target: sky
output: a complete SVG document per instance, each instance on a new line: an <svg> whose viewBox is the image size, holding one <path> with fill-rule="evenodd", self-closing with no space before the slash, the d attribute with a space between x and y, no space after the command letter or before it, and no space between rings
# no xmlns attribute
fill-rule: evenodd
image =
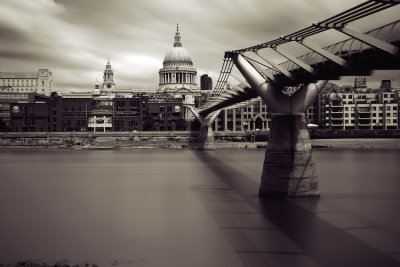
<svg viewBox="0 0 400 267"><path fill-rule="evenodd" d="M363 2L358 0L241 0L173 0L169 1L161 0L0 0L0 67L2 72L23 71L36 71L40 68L49 68L53 73L53 91L92 90L96 81L102 82L106 62L109 57L115 76L116 87L122 89L158 89L158 72L162 65L165 54L172 48L177 24L178 22L183 45L190 54L199 77L205 73L210 75L215 83L219 73L225 51L237 49L268 41L311 25L313 22L322 20ZM395 6L392 10L356 25L361 30L368 30L369 23L378 26L399 19L400 8ZM370 87L379 86L380 79L393 79L395 85L400 87L399 72L384 72L380 71L368 79ZM348 77L337 83L352 83L352 78Z"/></svg>

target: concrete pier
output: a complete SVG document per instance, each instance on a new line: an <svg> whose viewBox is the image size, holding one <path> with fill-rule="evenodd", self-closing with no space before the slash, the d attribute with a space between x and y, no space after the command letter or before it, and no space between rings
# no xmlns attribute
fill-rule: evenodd
<svg viewBox="0 0 400 267"><path fill-rule="evenodd" d="M311 144L305 116L306 110L315 99L324 86L326 85L327 81L321 80L314 83L307 83L300 86L294 94L290 96L283 93L283 87L272 83L267 79L251 64L240 54L232 55L233 61L246 80L268 106L272 113L271 128L265 158L259 192L260 197L286 198L303 197L313 198L319 196L317 179L315 173L315 166L312 160L312 155Z"/></svg>
<svg viewBox="0 0 400 267"><path fill-rule="evenodd" d="M212 124L211 119L203 119L201 123L199 139L199 144L198 149L203 150L215 150L216 148L214 141L214 136L211 124Z"/></svg>
<svg viewBox="0 0 400 267"><path fill-rule="evenodd" d="M306 121L304 113L296 115L272 115L272 125L266 150L259 192L260 197L277 198L317 197L320 195L318 189L318 181L316 175L316 170L314 162L312 158L312 151L310 139Z"/></svg>

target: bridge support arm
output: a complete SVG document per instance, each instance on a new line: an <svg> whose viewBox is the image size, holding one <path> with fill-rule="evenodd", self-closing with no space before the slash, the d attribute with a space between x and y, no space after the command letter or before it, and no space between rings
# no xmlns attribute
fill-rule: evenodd
<svg viewBox="0 0 400 267"><path fill-rule="evenodd" d="M212 114L210 118L202 118L200 114L193 109L193 107L189 107L189 108L196 118L200 123L200 132L198 137L197 148L197 149L202 150L214 150L216 149L214 141L214 137L212 127L212 122L216 119L220 112L220 110L217 111Z"/></svg>
<svg viewBox="0 0 400 267"><path fill-rule="evenodd" d="M278 64L269 59L262 56L257 52L253 53L255 54L260 58L266 62L271 65L280 72L287 77L292 80L293 80L293 75L287 70L282 67Z"/></svg>
<svg viewBox="0 0 400 267"><path fill-rule="evenodd" d="M292 96L291 101L291 108L293 113L301 113L306 111L307 109L312 103L316 98L319 92L324 88L328 81L326 80L321 80L316 83L312 83L304 85Z"/></svg>
<svg viewBox="0 0 400 267"><path fill-rule="evenodd" d="M393 45L376 38L373 37L366 34L361 33L346 27L342 27L342 28L335 29L346 34L358 40L371 46L382 50L393 55L399 55L399 48Z"/></svg>
<svg viewBox="0 0 400 267"><path fill-rule="evenodd" d="M313 51L328 59L345 68L348 68L348 65L345 59L342 58L331 53L326 50L319 47L307 41L303 40L301 42L297 42L299 43Z"/></svg>
<svg viewBox="0 0 400 267"><path fill-rule="evenodd" d="M307 64L302 61L301 61L293 56L290 55L281 49L280 50L277 46L274 50L279 54L291 61L308 72L316 76L314 68Z"/></svg>
<svg viewBox="0 0 400 267"><path fill-rule="evenodd" d="M236 66L242 74L246 80L268 106L272 112L285 113L290 113L290 109L289 100L279 89L272 85L240 54L235 54L231 56Z"/></svg>
<svg viewBox="0 0 400 267"><path fill-rule="evenodd" d="M201 115L192 108L194 107L188 106L189 109L193 114L197 120L198 120L201 124L204 119L200 116Z"/></svg>
<svg viewBox="0 0 400 267"><path fill-rule="evenodd" d="M209 119L210 126L214 121L215 121L219 114L220 114L221 110L216 111L214 114L213 113Z"/></svg>
<svg viewBox="0 0 400 267"><path fill-rule="evenodd" d="M268 80L271 81L276 81L275 77L271 72L270 74L267 70L257 66L254 63L250 62L248 63L255 69L263 76Z"/></svg>

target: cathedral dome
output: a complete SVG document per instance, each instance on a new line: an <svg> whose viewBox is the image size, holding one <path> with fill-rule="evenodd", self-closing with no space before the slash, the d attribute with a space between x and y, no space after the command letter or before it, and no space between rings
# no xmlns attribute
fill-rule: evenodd
<svg viewBox="0 0 400 267"><path fill-rule="evenodd" d="M173 47L167 52L164 58L163 64L163 68L159 69L159 90L164 90L173 88L178 89L178 88L195 89L197 88L196 80L196 76L197 72L193 65L192 59L190 55L186 49L182 45L178 24L177 25L174 43Z"/></svg>
<svg viewBox="0 0 400 267"><path fill-rule="evenodd" d="M185 48L177 46L175 47L173 47L165 56L163 64L179 64L179 65L183 64L187 64L192 67L193 63L190 55Z"/></svg>

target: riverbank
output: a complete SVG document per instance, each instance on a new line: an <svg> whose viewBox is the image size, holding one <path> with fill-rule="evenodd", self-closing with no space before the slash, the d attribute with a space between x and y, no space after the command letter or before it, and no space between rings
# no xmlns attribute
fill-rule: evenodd
<svg viewBox="0 0 400 267"><path fill-rule="evenodd" d="M111 149L115 150L148 149L175 149L179 150L184 149L197 149L197 143L189 143L182 140L178 141L174 140L151 140L145 141L139 140L135 141L131 140L98 140L90 143L83 142L81 143L66 143L36 142L30 142L2 144L0 146L0 151L16 151L39 150L46 150L51 151L63 149L70 150L107 150ZM312 139L311 141L313 149L381 149L400 150L400 139L392 138L359 138L345 139ZM218 140L215 143L216 149L265 149L267 145L267 141L259 142L237 142Z"/></svg>
<svg viewBox="0 0 400 267"><path fill-rule="evenodd" d="M89 149L99 150L104 149L197 149L199 141L199 132L101 132L97 133L87 132L68 132L56 133L50 132L48 133L0 133L0 150L30 150ZM333 132L329 135L311 136L312 146L316 149L400 149L400 137L392 134L398 131L385 131L385 134L381 136L376 135L362 135L351 132L347 138L341 133ZM256 149L265 148L267 144L267 132L255 131L257 132L214 132L215 145L217 149Z"/></svg>

